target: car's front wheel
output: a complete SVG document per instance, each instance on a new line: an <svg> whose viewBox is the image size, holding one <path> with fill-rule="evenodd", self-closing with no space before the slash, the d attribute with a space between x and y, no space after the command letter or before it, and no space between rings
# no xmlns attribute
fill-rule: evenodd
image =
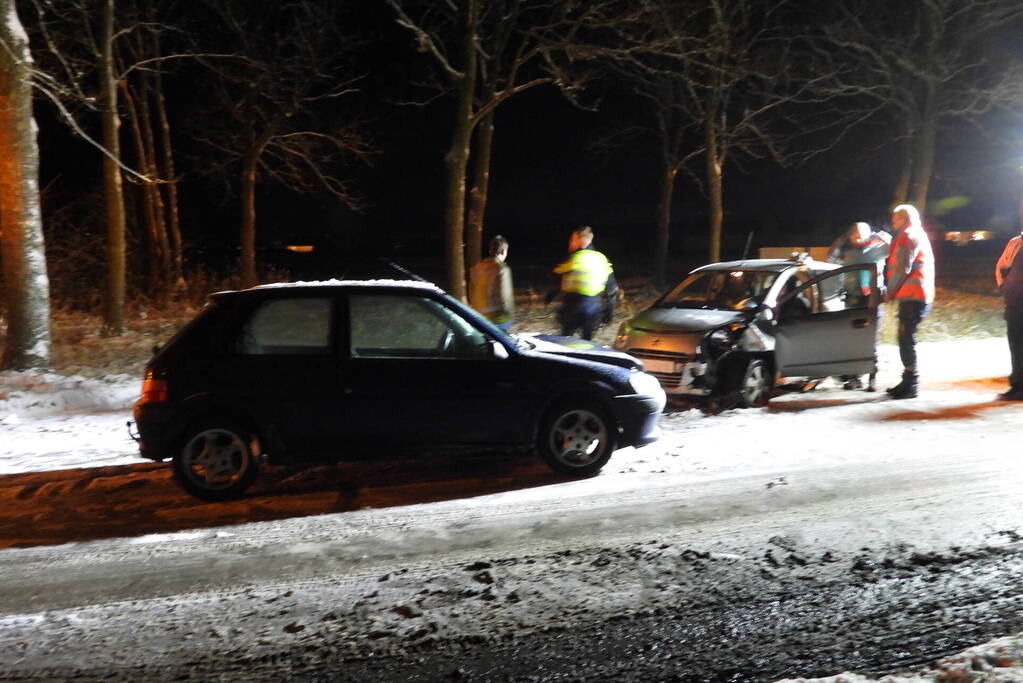
<svg viewBox="0 0 1023 683"><path fill-rule="evenodd" d="M770 398L770 394L773 387L773 377L769 366L764 360L755 358L749 360L741 374L738 374L738 384L735 388L738 392L741 405L745 407L759 407L766 406Z"/></svg>
<svg viewBox="0 0 1023 683"><path fill-rule="evenodd" d="M614 424L598 406L583 402L570 401L559 404L549 411L542 424L537 444L540 455L551 468L560 473L580 477L593 476L606 464L614 451L616 432Z"/></svg>
<svg viewBox="0 0 1023 683"><path fill-rule="evenodd" d="M188 492L198 498L208 501L223 501L239 497L253 482L258 474L259 466L259 447L253 431L233 420L207 420L186 431L173 455L172 464L175 480Z"/></svg>

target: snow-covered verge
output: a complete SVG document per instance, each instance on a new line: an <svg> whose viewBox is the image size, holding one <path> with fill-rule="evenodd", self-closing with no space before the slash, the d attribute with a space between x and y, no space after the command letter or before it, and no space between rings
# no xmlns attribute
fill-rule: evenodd
<svg viewBox="0 0 1023 683"><path fill-rule="evenodd" d="M96 379L70 378L34 373L0 373L0 472L28 475L39 471L140 463L124 425L130 404L139 390L139 378L119 376ZM990 339L967 342L924 344L921 349L926 393L918 400L893 404L873 395L837 391L827 395L839 400L862 399L861 405L848 407L866 418L889 414L897 407L899 414L914 413L922 420L961 411L1009 411L1015 406L982 404L1005 387L996 379L1004 376L1008 361L1003 339ZM714 450L692 447L678 451L667 438L663 448L651 448L613 459L607 476L560 487L563 494L593 495L601 492L593 489L621 483L623 474L655 477L685 458L684 470L696 477L709 471L750 473L797 464L776 460L765 466L763 452L754 447L725 462L692 454ZM993 641L941 660L926 669L881 680L903 683L911 681L1023 681L1023 665L1019 635ZM440 586L426 585L438 596L478 595L481 601L506 600L516 605L515 612L527 615L543 601L531 602L529 593L510 590L515 578L527 569L483 567L467 563L465 572L449 572ZM669 414L664 421L666 431L678 435L706 420L720 420L736 430L771 429L771 423L780 423L798 404L798 396L777 401L776 411L731 411L711 417L694 410ZM372 604L397 605L394 609L379 613L381 634L387 634L400 625L420 623L419 607L402 603L400 596L409 592L400 576L389 576L376 588L371 605L352 607L372 612ZM281 628L299 640L312 629L293 605L299 596L258 592L251 595L236 595L234 599L282 607ZM882 348L882 387L897 379L897 361L893 347ZM99 608L76 610L67 617L89 632L89 618L114 619L115 613L106 614ZM531 487L499 493L500 503L510 506L542 493ZM668 566L672 557L647 549L642 561ZM567 583L550 580L543 600L554 600ZM956 430L955 420L928 422L928 430ZM857 682L871 680L852 673L818 680ZM942 391L945 383L971 388L969 395ZM325 612L316 628L329 629L333 623ZM181 533L231 535L231 530L220 530ZM324 562L323 553L314 553L316 562ZM387 543L389 535L372 540ZM137 540L150 544L157 539L151 538ZM727 556L709 561L728 562ZM393 528L395 538L405 532ZM147 620L151 614L140 606ZM396 586L388 601L390 586ZM359 513L377 515L382 511Z"/></svg>

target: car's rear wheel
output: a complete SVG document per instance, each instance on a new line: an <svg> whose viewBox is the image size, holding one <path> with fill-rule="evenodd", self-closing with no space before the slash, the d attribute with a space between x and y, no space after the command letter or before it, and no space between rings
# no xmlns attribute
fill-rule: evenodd
<svg viewBox="0 0 1023 683"><path fill-rule="evenodd" d="M223 501L239 497L254 482L259 470L259 447L255 436L251 430L232 420L223 419L205 421L186 431L174 452L172 463L175 479L187 492L200 499L210 501Z"/></svg>
<svg viewBox="0 0 1023 683"><path fill-rule="evenodd" d="M572 476L584 477L596 474L608 461L615 447L616 430L604 411L596 405L580 401L570 401L559 404L549 411L542 423L537 444L540 455L551 468L560 473Z"/></svg>
<svg viewBox="0 0 1023 683"><path fill-rule="evenodd" d="M770 398L770 394L773 387L773 379L769 366L764 360L753 358L743 368L741 374L737 373L738 382L735 388L738 392L741 407L759 407L766 406Z"/></svg>

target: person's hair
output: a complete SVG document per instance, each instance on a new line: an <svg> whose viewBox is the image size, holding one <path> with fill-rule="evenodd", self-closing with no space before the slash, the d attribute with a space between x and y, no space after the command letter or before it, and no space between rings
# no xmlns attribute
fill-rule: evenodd
<svg viewBox="0 0 1023 683"><path fill-rule="evenodd" d="M489 252L491 256L495 256L499 253L508 249L509 243L507 239L501 235L496 235L489 241Z"/></svg>
<svg viewBox="0 0 1023 683"><path fill-rule="evenodd" d="M592 242L594 233L592 229L588 226L581 226L574 231L574 234L578 236L584 247L589 245Z"/></svg>
<svg viewBox="0 0 1023 683"><path fill-rule="evenodd" d="M901 204L892 209L892 214L902 212L906 213L909 220L910 226L922 227L921 217L917 208L910 204Z"/></svg>
<svg viewBox="0 0 1023 683"><path fill-rule="evenodd" d="M871 231L872 233L871 226L865 222L856 222L849 228L849 237L853 237L862 240L869 238Z"/></svg>

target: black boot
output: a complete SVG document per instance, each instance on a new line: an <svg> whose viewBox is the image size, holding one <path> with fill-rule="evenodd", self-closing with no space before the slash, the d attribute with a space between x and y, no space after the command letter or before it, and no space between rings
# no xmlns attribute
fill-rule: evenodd
<svg viewBox="0 0 1023 683"><path fill-rule="evenodd" d="M918 397L918 376L915 371L906 369L903 374L902 381L895 386L886 390L889 396L895 399L905 399Z"/></svg>

